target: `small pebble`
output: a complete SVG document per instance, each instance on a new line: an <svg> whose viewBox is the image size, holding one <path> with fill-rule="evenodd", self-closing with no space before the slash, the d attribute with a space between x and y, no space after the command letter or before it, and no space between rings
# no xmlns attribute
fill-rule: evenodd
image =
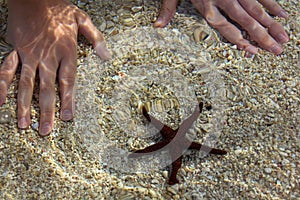
<svg viewBox="0 0 300 200"><path fill-rule="evenodd" d="M171 192L172 194L176 195L177 193L175 189L171 187L167 187L167 191Z"/></svg>
<svg viewBox="0 0 300 200"><path fill-rule="evenodd" d="M272 171L272 169L270 168L265 168L264 171L268 174L270 174Z"/></svg>
<svg viewBox="0 0 300 200"><path fill-rule="evenodd" d="M11 112L7 111L0 111L0 124L2 124L9 123L11 120Z"/></svg>
<svg viewBox="0 0 300 200"><path fill-rule="evenodd" d="M168 171L163 171L162 174L164 178L168 178Z"/></svg>
<svg viewBox="0 0 300 200"><path fill-rule="evenodd" d="M62 123L59 117L59 106L56 107L56 125L50 136L41 139L36 131L39 125L37 121L39 115L37 91L32 103L31 117L33 120L29 130L18 130L15 114L17 98L18 75L9 88L7 101L0 111L9 110L12 115L9 124L0 124L0 154L1 162L0 173L1 197L5 199L21 197L25 199L39 198L44 199L50 196L56 199L73 198L90 199L191 199L296 199L300 195L297 187L299 183L299 155L298 150L300 145L299 130L299 82L298 78L300 61L299 56L299 19L296 0L287 1L277 0L291 16L286 21L277 17L273 19L284 25L291 41L284 45L285 50L279 57L262 50L253 59L243 58L245 51L237 50L237 46L229 43L218 37L218 31L212 31L212 35L201 34L202 40L196 43L193 38L193 30L200 25L201 18L197 17L190 1L181 1L173 23L170 23L166 29L154 29L158 31L153 39L149 29L138 31L139 26L152 27L160 6L160 1L105 1L81 0L72 2L78 3L88 14L99 29L104 31L109 49L113 51L112 66L109 61L104 64L93 57L86 59L92 52L92 47L84 42L78 58L78 80L82 80L83 86L86 90L78 90L76 101L77 114L74 123ZM114 122L112 116L116 104L111 104L111 95L118 84L125 80L120 77L111 78L122 70L126 71L153 63L156 70L161 64L177 70L186 77L192 93L215 108L204 110L195 126L199 132L196 139L201 143L216 127L206 126L203 131L201 124L210 124L214 119L216 104L225 97L224 104L224 112L220 113L226 117L228 124L223 125L217 145L221 145L229 152L228 156L220 158L218 156L194 157L195 152L184 157L183 169L178 172L179 183L176 187L168 185L168 172L158 168L155 172L140 175L132 173L129 178L125 179L128 174L112 168L107 159L103 159L106 152L111 151L110 146L101 139L104 134L122 148L130 150L139 149L141 144L148 145L157 138L135 138L133 134L141 130L133 130L129 135ZM152 84L143 84L143 90L129 95L132 107L136 108L137 102L157 95L161 98L176 95L173 90L160 90L159 81L148 82ZM221 72L223 80L204 76L210 72L209 67L197 67L206 51L211 58L206 63ZM217 96L205 87L208 83L223 88L220 80L224 81L226 92L218 94L216 101L210 97ZM7 13L5 2L1 7L0 21L4 22L0 31L4 30ZM187 34L188 41L181 37L168 37L173 30ZM96 144L90 147L85 140L85 131ZM141 117L135 109L128 112L139 120ZM156 71L140 70L149 76ZM157 45L158 38L163 38L163 46ZM0 50L0 59L8 51ZM127 142L128 137L133 139L132 147ZM135 84L132 88L144 83L144 79ZM182 85L178 79L173 80L178 86ZM94 121L101 126L101 130L94 126ZM182 108L180 117L186 117L185 113ZM173 124L173 113L168 113L170 118ZM208 26L202 31L208 31L212 28ZM179 98L185 99L180 90ZM59 148L63 142L65 148ZM30 168L26 169L24 161ZM94 102L98 103L93 110ZM120 9L124 10L120 13L116 12ZM196 54L191 56L190 50ZM117 40L110 40L114 36ZM95 87L90 86L95 83Z"/></svg>
<svg viewBox="0 0 300 200"><path fill-rule="evenodd" d="M32 129L34 130L38 130L39 124L40 123L36 122L32 124Z"/></svg>
<svg viewBox="0 0 300 200"><path fill-rule="evenodd" d="M158 196L156 192L152 189L149 189L149 195L150 193L151 197L156 198Z"/></svg>

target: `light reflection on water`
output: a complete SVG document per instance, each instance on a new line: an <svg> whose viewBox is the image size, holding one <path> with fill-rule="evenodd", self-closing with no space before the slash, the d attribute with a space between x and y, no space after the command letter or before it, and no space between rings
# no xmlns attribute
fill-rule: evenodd
<svg viewBox="0 0 300 200"><path fill-rule="evenodd" d="M129 141L147 145L146 141L151 142L151 137L159 131L150 126L145 126L138 111L140 104L152 103L152 108L160 98L163 105L169 99L177 99L179 107L177 114L170 114L169 119L166 110L152 113L163 122L174 121L174 116L179 116L179 123L189 116L199 100L211 103L212 109L207 119L210 128L204 137L204 144L213 146L219 137L225 118L223 111L225 99L225 86L220 75L214 67L209 65L209 55L198 46L191 41L189 37L176 30L158 29L142 27L125 32L108 40L108 45L113 53L113 59L105 63L93 55L87 59L85 63L79 67L79 73L77 95L77 112L75 121L76 127L89 151L99 158L102 163L112 168L127 172L149 172L159 168L163 168L172 163L169 155L163 152L158 155L131 160L126 157L130 154ZM130 146L135 148L137 144Z"/></svg>

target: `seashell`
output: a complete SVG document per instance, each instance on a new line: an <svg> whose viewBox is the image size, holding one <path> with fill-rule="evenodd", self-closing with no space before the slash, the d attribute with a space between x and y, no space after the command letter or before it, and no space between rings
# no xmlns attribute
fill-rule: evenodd
<svg viewBox="0 0 300 200"><path fill-rule="evenodd" d="M164 178L168 178L168 171L164 170L162 173L162 174Z"/></svg>
<svg viewBox="0 0 300 200"><path fill-rule="evenodd" d="M107 24L105 20L103 20L103 21L99 27L99 30L103 32L106 28L107 26Z"/></svg>
<svg viewBox="0 0 300 200"><path fill-rule="evenodd" d="M133 6L131 9L134 13L139 12L141 10L142 10L143 7L141 6Z"/></svg>
<svg viewBox="0 0 300 200"><path fill-rule="evenodd" d="M208 38L209 34L209 32L202 27L199 27L195 29L194 32L194 38L196 42L204 41L204 40Z"/></svg>
<svg viewBox="0 0 300 200"><path fill-rule="evenodd" d="M169 98L167 99L157 99L153 101L150 102L146 102L144 105L148 111L155 112L163 112L168 111L172 109L179 109L180 107L180 103L179 105L178 99L174 98Z"/></svg>
<svg viewBox="0 0 300 200"><path fill-rule="evenodd" d="M158 196L158 195L155 190L151 189L149 189L149 193L152 198L157 198Z"/></svg>
<svg viewBox="0 0 300 200"><path fill-rule="evenodd" d="M106 28L111 28L115 26L114 22L110 21L106 21Z"/></svg>
<svg viewBox="0 0 300 200"><path fill-rule="evenodd" d="M126 18L121 21L123 25L130 27L135 25L135 23L133 19L134 18Z"/></svg>
<svg viewBox="0 0 300 200"><path fill-rule="evenodd" d="M119 30L115 27L113 27L108 30L107 31L107 35L113 36L118 34L119 32Z"/></svg>
<svg viewBox="0 0 300 200"><path fill-rule="evenodd" d="M197 42L203 42L209 46L212 46L214 42L215 43L220 41L216 33L207 25L203 25L196 27L193 32L194 40Z"/></svg>

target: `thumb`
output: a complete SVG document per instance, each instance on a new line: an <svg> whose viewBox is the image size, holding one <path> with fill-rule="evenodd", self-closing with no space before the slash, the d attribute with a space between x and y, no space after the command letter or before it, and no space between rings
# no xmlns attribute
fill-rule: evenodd
<svg viewBox="0 0 300 200"><path fill-rule="evenodd" d="M97 55L101 57L101 58L105 60L109 60L111 58L111 54L108 49L106 45L106 43L103 34L95 27L90 18L84 11L78 10L80 11L76 13L76 19L78 24L79 32L85 36L92 44L95 50Z"/></svg>

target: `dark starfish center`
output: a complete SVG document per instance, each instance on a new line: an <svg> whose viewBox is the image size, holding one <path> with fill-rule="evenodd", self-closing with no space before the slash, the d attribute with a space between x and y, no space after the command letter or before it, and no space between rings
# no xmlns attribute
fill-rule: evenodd
<svg viewBox="0 0 300 200"><path fill-rule="evenodd" d="M172 159L172 166L168 184L172 185L180 182L176 177L177 173L180 168L182 163L182 159L184 151L188 149L200 150L206 152L210 154L225 155L227 152L223 150L213 148L194 142L190 141L186 136L187 131L191 128L193 124L197 119L200 113L202 112L203 104L201 101L196 107L193 113L186 119L182 123L179 127L175 130L164 124L154 117L148 114L148 113L144 105L142 108L143 116L152 124L157 128L162 136L162 140L159 142L142 149L134 151L134 153L129 155L129 159L130 158L136 157L145 155L142 153L155 153L163 149L167 149Z"/></svg>

